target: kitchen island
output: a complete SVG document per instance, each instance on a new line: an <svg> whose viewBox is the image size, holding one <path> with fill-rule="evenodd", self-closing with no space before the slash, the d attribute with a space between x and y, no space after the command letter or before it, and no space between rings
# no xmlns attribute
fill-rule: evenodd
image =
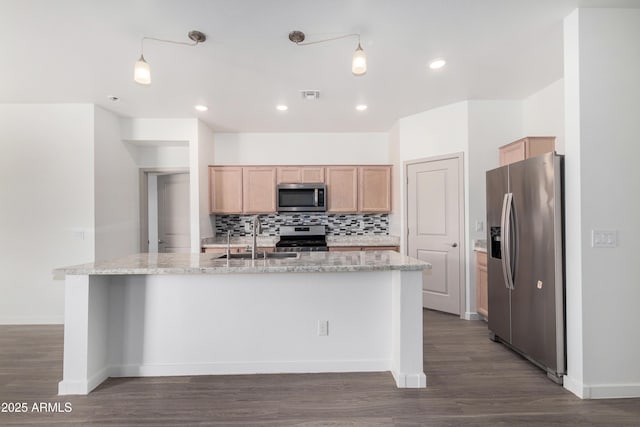
<svg viewBox="0 0 640 427"><path fill-rule="evenodd" d="M87 394L109 377L282 373L390 371L398 387L426 387L422 353L422 273L430 264L390 251L322 252L299 253L293 258L225 259L216 254L139 254L113 260L59 269L65 276L65 318L63 378L59 385L59 394Z"/></svg>

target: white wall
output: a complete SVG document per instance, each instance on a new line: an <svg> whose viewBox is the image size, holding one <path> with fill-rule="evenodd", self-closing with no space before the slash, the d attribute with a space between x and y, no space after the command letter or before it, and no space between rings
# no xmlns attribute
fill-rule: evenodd
<svg viewBox="0 0 640 427"><path fill-rule="evenodd" d="M400 119L390 133L389 144L391 151L400 151L395 163L462 152L464 156L465 217L464 244L466 260L466 305L463 309L465 318L475 318L475 265L472 240L486 239L485 171L498 166L498 147L522 137L522 101L464 101L435 109ZM406 199L404 169L399 167L399 178L395 183L394 194L401 194L400 211L391 218L391 229L397 231L401 236L402 251L406 250L406 239L401 230L406 230L405 217ZM475 221L482 221L482 231L475 231Z"/></svg>
<svg viewBox="0 0 640 427"><path fill-rule="evenodd" d="M406 178L403 163L407 161L461 152L467 155L468 139L468 105L466 101L434 109L400 119L396 124L398 128L398 141L393 144L398 146L399 153L397 173L398 179L393 182L393 192L401 195L400 208L393 217L391 227L395 229L406 230L406 205L405 182ZM401 251L406 254L406 236L401 232Z"/></svg>
<svg viewBox="0 0 640 427"><path fill-rule="evenodd" d="M467 232L470 243L467 247L467 275L469 282L466 313L466 318L473 318L476 311L476 294L475 255L473 249L473 241L486 238L486 171L499 166L498 155L498 147L516 140L524 136L522 130L522 101L469 101L468 127L469 131L469 144L467 160L468 179L467 196L467 211L468 215ZM476 224L481 221L482 230L476 231Z"/></svg>
<svg viewBox="0 0 640 427"><path fill-rule="evenodd" d="M182 142L181 145L162 145L155 142L125 142L125 143L130 154L139 168L165 168L169 169L182 168L188 168L190 160L190 151L188 142Z"/></svg>
<svg viewBox="0 0 640 427"><path fill-rule="evenodd" d="M523 136L556 136L556 151L561 154L565 153L564 144L564 79L559 80L535 93L523 100Z"/></svg>
<svg viewBox="0 0 640 427"><path fill-rule="evenodd" d="M207 125L198 120L198 155L197 159L198 165L199 207L200 228L199 233L200 237L207 237L214 236L215 231L214 217L209 215L209 183L208 166L215 163L215 145L214 147L215 136L213 132Z"/></svg>
<svg viewBox="0 0 640 427"><path fill-rule="evenodd" d="M400 125L397 121L389 132L388 141L388 153L389 163L393 165L392 178L392 212L389 217L389 234L400 236L402 233L402 215L404 211L402 207L402 188L401 184L402 180L402 163L400 155ZM405 253L404 246L401 246L401 252Z"/></svg>
<svg viewBox="0 0 640 427"><path fill-rule="evenodd" d="M92 261L94 256L94 127L94 107L86 104L42 105L13 105L0 105L0 199L2 203L0 210L0 270L3 274L0 283L0 324L15 324L62 323L64 306L63 281L53 280L52 269Z"/></svg>
<svg viewBox="0 0 640 427"><path fill-rule="evenodd" d="M189 194L190 216L190 232L191 252L196 253L200 252L200 226L201 222L200 213L200 170L199 150L201 145L198 140L199 136L199 123L197 119L121 119L121 138L127 142L128 148L139 167L172 170L176 168L188 168L190 176Z"/></svg>
<svg viewBox="0 0 640 427"><path fill-rule="evenodd" d="M274 164L385 164L389 164L388 151L388 133L232 133L216 133L215 138L215 150L214 155L216 164Z"/></svg>
<svg viewBox="0 0 640 427"><path fill-rule="evenodd" d="M566 149L567 251L567 288L568 378L564 385L579 396L588 397L640 396L640 347L637 308L640 297L638 252L640 207L640 169L637 164L640 157L640 146L637 141L640 130L637 102L640 97L637 72L640 67L640 51L636 42L640 39L640 9L579 9L565 20L565 85L567 120ZM591 233L593 229L618 230L618 246L610 249L591 248Z"/></svg>
<svg viewBox="0 0 640 427"><path fill-rule="evenodd" d="M396 161L401 165L395 170L398 177L394 182L393 192L401 195L400 205L391 219L391 229L400 230L401 251L406 254L406 192L404 162L412 160L422 159L456 153L463 153L464 171L464 188L465 218L468 218L468 130L468 102L464 101L438 108L403 118L396 123L397 129L393 135L394 139L391 144L399 148L399 155ZM469 305L469 276L467 272L465 279L465 287L467 299L466 305ZM468 231L463 230L464 248L469 248ZM468 311L467 307L462 307L462 311Z"/></svg>
<svg viewBox="0 0 640 427"><path fill-rule="evenodd" d="M121 138L120 122L117 116L99 107L94 107L94 132L95 154L94 160L95 186L95 260L102 260L139 252L139 199L138 170L134 159Z"/></svg>

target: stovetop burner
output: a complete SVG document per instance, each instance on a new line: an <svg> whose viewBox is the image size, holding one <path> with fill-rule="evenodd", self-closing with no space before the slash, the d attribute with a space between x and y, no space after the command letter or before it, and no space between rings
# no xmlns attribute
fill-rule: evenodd
<svg viewBox="0 0 640 427"><path fill-rule="evenodd" d="M302 225L294 226L284 225L280 227L280 239L276 244L276 251L324 251L328 250L326 240L326 230L324 225Z"/></svg>

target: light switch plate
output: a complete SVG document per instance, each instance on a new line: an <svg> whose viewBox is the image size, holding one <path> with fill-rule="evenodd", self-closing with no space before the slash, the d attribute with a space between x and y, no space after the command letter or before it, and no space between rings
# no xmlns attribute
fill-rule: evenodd
<svg viewBox="0 0 640 427"><path fill-rule="evenodd" d="M592 232L592 248L610 248L617 247L617 230L597 230L593 229Z"/></svg>
<svg viewBox="0 0 640 427"><path fill-rule="evenodd" d="M481 232L484 230L484 226L483 221L479 220L476 220L475 225L475 231L477 232Z"/></svg>

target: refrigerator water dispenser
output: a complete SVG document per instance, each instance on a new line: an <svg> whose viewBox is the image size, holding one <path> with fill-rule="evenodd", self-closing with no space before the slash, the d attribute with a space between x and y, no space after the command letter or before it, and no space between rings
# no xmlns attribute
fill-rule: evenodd
<svg viewBox="0 0 640 427"><path fill-rule="evenodd" d="M501 227L497 226L490 227L490 257L497 259L501 259Z"/></svg>

